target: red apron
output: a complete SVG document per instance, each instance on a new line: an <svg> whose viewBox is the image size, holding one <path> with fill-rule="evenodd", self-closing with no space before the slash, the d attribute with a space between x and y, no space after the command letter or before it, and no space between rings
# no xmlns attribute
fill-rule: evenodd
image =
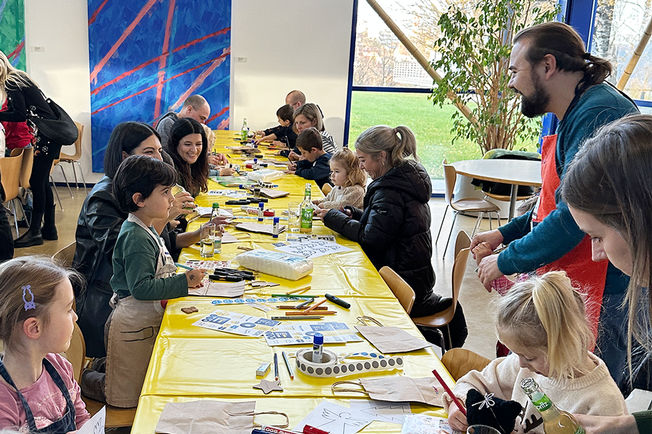
<svg viewBox="0 0 652 434"><path fill-rule="evenodd" d="M608 261L593 262L592 257L591 241L589 236L585 236L578 245L559 259L541 267L536 272L540 275L548 271L559 270L565 271L575 287L585 294L587 302L587 316L591 329L596 337L600 312L605 284ZM544 136L542 144L542 156L541 177L543 182L537 207L533 212L532 221L538 223L556 209L555 192L560 184L555 159L557 134L549 136Z"/></svg>

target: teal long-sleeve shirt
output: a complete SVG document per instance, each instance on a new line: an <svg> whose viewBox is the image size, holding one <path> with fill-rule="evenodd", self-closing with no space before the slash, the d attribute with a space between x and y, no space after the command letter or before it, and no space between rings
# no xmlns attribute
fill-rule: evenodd
<svg viewBox="0 0 652 434"><path fill-rule="evenodd" d="M557 208L548 215L545 219L530 230L531 212L518 217L499 229L509 247L499 254L497 265L501 272L507 275L519 272L531 272L560 258L577 246L584 236L572 217L567 206L561 199L559 188L555 193ZM562 180L569 165L585 140L593 135L599 127L632 113L639 112L635 105L611 86L603 83L590 87L569 110L559 124L555 158L558 175ZM605 291L609 292L610 280L619 287L624 283L622 277L612 276L617 271L610 263Z"/></svg>
<svg viewBox="0 0 652 434"><path fill-rule="evenodd" d="M160 247L148 232L136 223L126 220L122 225L113 252L113 275L110 281L112 289L121 298L131 295L137 300L162 300L180 297L188 294L187 280L185 274L180 274L165 278L155 278L158 257L160 253Z"/></svg>

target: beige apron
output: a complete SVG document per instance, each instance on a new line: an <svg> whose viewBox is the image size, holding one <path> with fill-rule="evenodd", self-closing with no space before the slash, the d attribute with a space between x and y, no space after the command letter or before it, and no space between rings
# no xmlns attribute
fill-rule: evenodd
<svg viewBox="0 0 652 434"><path fill-rule="evenodd" d="M105 386L106 402L112 406L126 408L137 406L138 401L155 341L159 330L164 310L159 300L137 300L132 295L118 300L109 324L106 366L106 381ZM174 275L176 271L176 267L161 238L157 235L140 220L135 216L129 213L128 220L137 224L146 230L159 246L159 252L155 274L155 278L165 278Z"/></svg>

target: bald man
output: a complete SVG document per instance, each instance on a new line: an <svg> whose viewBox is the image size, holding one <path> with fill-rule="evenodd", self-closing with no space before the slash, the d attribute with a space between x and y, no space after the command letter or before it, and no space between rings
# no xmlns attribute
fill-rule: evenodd
<svg viewBox="0 0 652 434"><path fill-rule="evenodd" d="M171 111L161 117L156 125L156 129L159 133L161 137L161 143L165 146L169 139L172 126L176 121L182 118L191 118L204 125L209 118L211 109L209 104L203 96L197 94L189 97L185 100L179 114Z"/></svg>
<svg viewBox="0 0 652 434"><path fill-rule="evenodd" d="M298 108L306 103L306 96L302 91L298 90L291 90L287 95L285 99L285 103L289 105L294 109Z"/></svg>

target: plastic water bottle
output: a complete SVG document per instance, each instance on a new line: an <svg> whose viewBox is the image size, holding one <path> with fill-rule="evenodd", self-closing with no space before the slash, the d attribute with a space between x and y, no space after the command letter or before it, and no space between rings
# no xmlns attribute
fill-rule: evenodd
<svg viewBox="0 0 652 434"><path fill-rule="evenodd" d="M217 225L215 228L213 238L213 253L221 253L222 237L221 225ZM214 218L219 217L219 203L213 203L212 208L211 216L210 218L212 222Z"/></svg>
<svg viewBox="0 0 652 434"><path fill-rule="evenodd" d="M245 119L244 117L241 132L241 139L242 141L246 141L248 137L248 132L249 130L246 117Z"/></svg>

